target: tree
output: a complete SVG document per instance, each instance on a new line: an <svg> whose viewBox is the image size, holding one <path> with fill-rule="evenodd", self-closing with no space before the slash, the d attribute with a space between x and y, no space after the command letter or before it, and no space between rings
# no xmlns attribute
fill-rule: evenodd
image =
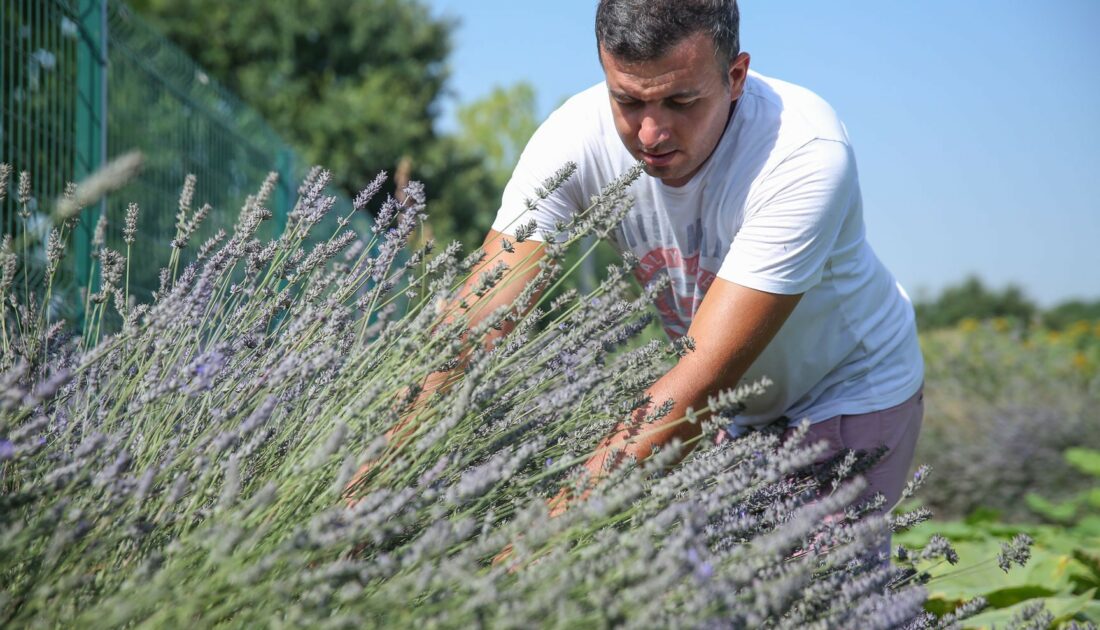
<svg viewBox="0 0 1100 630"><path fill-rule="evenodd" d="M1058 330L1064 329L1079 321L1100 321L1100 300L1089 302L1081 300L1070 300L1059 304L1045 312L1042 317L1045 325Z"/></svg>
<svg viewBox="0 0 1100 630"><path fill-rule="evenodd" d="M951 326L966 318L984 319L1002 317L1028 321L1037 314L1037 307L1017 286L1011 285L999 292L988 289L977 276L971 276L959 285L947 287L934 302L923 302L915 304L918 327L923 330Z"/></svg>
<svg viewBox="0 0 1100 630"><path fill-rule="evenodd" d="M439 238L458 239L469 248L478 246L491 226L504 189L521 151L537 126L534 89L528 84L520 83L508 88L495 88L489 95L459 108L458 116L460 128L454 135L441 137L423 154L415 167L416 174L434 195L429 211L432 217L431 226Z"/></svg>
<svg viewBox="0 0 1100 630"><path fill-rule="evenodd" d="M321 164L333 171L335 184L351 195L381 170L392 171L404 155L418 164L437 144L433 123L447 73L445 63L451 48L452 22L432 17L424 2L403 0L268 0L264 2L224 2L220 0L132 0L133 6L221 82L260 112L311 163Z"/></svg>
<svg viewBox="0 0 1100 630"><path fill-rule="evenodd" d="M459 108L457 113L460 129L458 136L463 145L474 147L483 155L494 184L502 191L512 173L522 151L538 126L535 89L528 82L520 82L508 87L495 87L487 96Z"/></svg>
<svg viewBox="0 0 1100 630"><path fill-rule="evenodd" d="M435 194L428 207L431 228L437 241L460 240L468 252L480 245L493 221L500 202L502 188L495 184L482 156L475 148L465 147L453 137L447 136L439 139L415 167L416 176L425 183L429 194Z"/></svg>

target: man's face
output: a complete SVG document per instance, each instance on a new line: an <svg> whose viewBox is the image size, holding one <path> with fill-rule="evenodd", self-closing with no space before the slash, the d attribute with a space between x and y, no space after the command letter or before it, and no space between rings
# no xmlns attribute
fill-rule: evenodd
<svg viewBox="0 0 1100 630"><path fill-rule="evenodd" d="M715 47L708 34L700 32L686 38L673 47L666 55L656 60L630 63L615 58L601 48L600 55L610 95L612 111L619 136L632 155L645 163L646 172L671 186L681 186L687 183L699 170L718 144L727 123L731 102L740 96L748 70L749 56L745 52L737 56L725 75L715 60Z"/></svg>

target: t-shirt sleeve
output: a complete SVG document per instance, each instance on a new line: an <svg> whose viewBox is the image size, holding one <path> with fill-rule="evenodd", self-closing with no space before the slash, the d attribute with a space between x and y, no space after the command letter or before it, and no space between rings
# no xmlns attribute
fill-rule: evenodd
<svg viewBox="0 0 1100 630"><path fill-rule="evenodd" d="M815 138L783 160L760 184L753 195L761 202L750 202L744 221L734 237L717 276L743 286L772 293L793 295L803 293L820 282L827 262L834 250L842 227L850 212L858 210L858 178L850 147L838 141Z"/></svg>
<svg viewBox="0 0 1100 630"><path fill-rule="evenodd" d="M537 228L531 240L542 241L545 234L558 232L556 224L568 222L580 206L580 172L576 173L546 198L538 200L539 192L553 176L569 163L575 163L581 172L585 166L585 132L583 119L578 119L576 107L568 103L548 117L539 127L527 144L503 193L501 204L491 228L505 234L514 236L516 228L535 218ZM529 208L529 201L537 201L537 207Z"/></svg>

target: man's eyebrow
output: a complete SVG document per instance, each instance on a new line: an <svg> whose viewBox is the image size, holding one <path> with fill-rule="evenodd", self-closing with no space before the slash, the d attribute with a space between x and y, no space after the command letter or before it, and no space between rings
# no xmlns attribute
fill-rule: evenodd
<svg viewBox="0 0 1100 630"><path fill-rule="evenodd" d="M700 93L698 90L686 90L663 97L662 100L685 99L698 97ZM612 96L616 98L623 98L633 100L641 100L629 94L609 88L609 91Z"/></svg>
<svg viewBox="0 0 1100 630"><path fill-rule="evenodd" d="M696 97L701 93L697 90L686 90L671 95L665 98L668 99L675 99L692 98Z"/></svg>

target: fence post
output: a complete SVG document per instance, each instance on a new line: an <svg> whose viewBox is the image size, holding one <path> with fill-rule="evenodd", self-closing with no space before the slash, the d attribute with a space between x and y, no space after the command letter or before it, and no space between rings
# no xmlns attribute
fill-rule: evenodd
<svg viewBox="0 0 1100 630"><path fill-rule="evenodd" d="M279 174L278 185L276 189L276 197L273 210L275 231L276 236L285 230L288 216L296 200L293 193L296 185L294 178L294 155L292 150L285 146L278 149L276 159L276 168Z"/></svg>
<svg viewBox="0 0 1100 630"><path fill-rule="evenodd" d="M77 83L75 113L75 151L74 180L80 181L87 177L106 161L107 143L107 0L78 0L78 17L81 36L77 46ZM86 210L73 234L74 279L76 286L91 292L94 288L94 279L90 279L92 237L98 217L107 210L105 198L95 207ZM82 300L80 310L80 320L84 317Z"/></svg>

